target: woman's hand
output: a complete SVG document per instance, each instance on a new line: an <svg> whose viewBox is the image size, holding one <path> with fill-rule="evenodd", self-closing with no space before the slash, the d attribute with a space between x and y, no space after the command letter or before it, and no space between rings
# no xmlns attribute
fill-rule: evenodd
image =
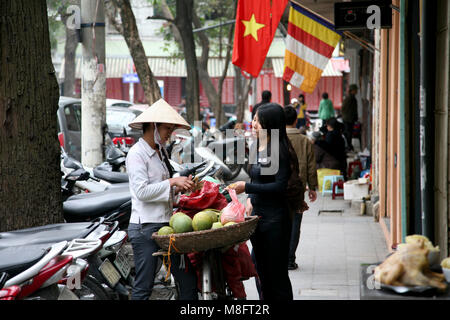
<svg viewBox="0 0 450 320"><path fill-rule="evenodd" d="M182 192L186 192L191 191L194 187L194 183L192 179L192 178L191 174L189 177L179 176L181 177L171 178L169 179L170 185L171 187L176 186L175 193Z"/></svg>
<svg viewBox="0 0 450 320"><path fill-rule="evenodd" d="M251 204L251 199L249 198L247 198L246 210L246 214L247 216L251 216L253 209L252 202Z"/></svg>
<svg viewBox="0 0 450 320"><path fill-rule="evenodd" d="M245 190L245 181L240 181L233 183L226 188L229 189L234 189L237 195L238 194L243 193Z"/></svg>

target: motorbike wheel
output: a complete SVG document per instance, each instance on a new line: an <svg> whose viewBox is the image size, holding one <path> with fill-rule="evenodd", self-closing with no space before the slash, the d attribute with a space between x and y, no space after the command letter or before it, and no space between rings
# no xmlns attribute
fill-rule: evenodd
<svg viewBox="0 0 450 320"><path fill-rule="evenodd" d="M98 281L94 278L88 275L84 280L81 285L81 289L77 289L73 290L73 293L78 296L80 300L111 300L111 299L108 293Z"/></svg>

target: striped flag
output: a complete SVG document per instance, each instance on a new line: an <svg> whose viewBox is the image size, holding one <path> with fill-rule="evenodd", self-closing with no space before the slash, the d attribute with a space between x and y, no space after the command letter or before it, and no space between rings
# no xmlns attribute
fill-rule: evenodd
<svg viewBox="0 0 450 320"><path fill-rule="evenodd" d="M332 24L291 2L291 6L289 15L288 32L286 39L285 64L283 79L295 87L299 88L306 93L312 93L321 77L322 73L331 57L334 50L341 38L341 33L335 30Z"/></svg>

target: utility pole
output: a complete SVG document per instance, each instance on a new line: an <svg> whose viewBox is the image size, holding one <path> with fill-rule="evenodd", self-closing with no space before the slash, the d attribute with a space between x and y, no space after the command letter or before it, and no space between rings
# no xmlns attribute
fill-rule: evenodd
<svg viewBox="0 0 450 320"><path fill-rule="evenodd" d="M81 161L83 165L92 168L102 163L103 159L104 134L106 126L106 81L105 58L105 25L104 0L81 0L82 72L82 80L81 84L82 88L81 145Z"/></svg>

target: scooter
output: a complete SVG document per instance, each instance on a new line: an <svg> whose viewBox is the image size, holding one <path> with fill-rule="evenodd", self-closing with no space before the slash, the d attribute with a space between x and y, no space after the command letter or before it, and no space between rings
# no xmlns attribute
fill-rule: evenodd
<svg viewBox="0 0 450 320"><path fill-rule="evenodd" d="M206 130L202 137L200 130L191 129L191 136L176 134L176 138L169 148L172 159L176 159L177 163L188 162L194 162L198 147L206 147L214 151L218 159L228 167L231 174L223 177L228 181L235 179L238 175L243 167L245 170L249 157L249 149L246 141L248 134L236 135L227 135L227 131L234 129L235 120L228 122L217 130Z"/></svg>
<svg viewBox="0 0 450 320"><path fill-rule="evenodd" d="M7 248L19 248L25 246L34 246L37 248L42 248L51 244L63 241L71 241L71 244L65 252L73 256L76 251L79 255L80 250L85 249L86 244L94 242L99 244L95 251L85 257L90 266L89 275L86 279L88 292L96 294L98 299L109 299L109 295L100 284L105 283L119 295L128 297L128 291L123 283L118 283L121 278L121 274L126 272L130 273L131 267L127 266L127 262L123 256L119 251L126 240L127 236L125 232L118 230L118 222L106 222L103 218L99 220L87 223L76 223L54 224L40 227L25 229L2 233L0 235L0 246ZM112 266L112 263L118 267L119 271ZM79 292L81 296L87 290L85 290Z"/></svg>
<svg viewBox="0 0 450 320"><path fill-rule="evenodd" d="M101 240L93 240L75 239L70 242L62 241L56 243L52 245L48 244L27 244L14 245L15 241L9 238L1 242L0 253L0 261L3 261L0 267L1 274L0 279L0 300L42 299L61 300L78 300L78 297L71 290L81 287L81 283L86 277L89 265L83 258L87 257L101 246Z"/></svg>

